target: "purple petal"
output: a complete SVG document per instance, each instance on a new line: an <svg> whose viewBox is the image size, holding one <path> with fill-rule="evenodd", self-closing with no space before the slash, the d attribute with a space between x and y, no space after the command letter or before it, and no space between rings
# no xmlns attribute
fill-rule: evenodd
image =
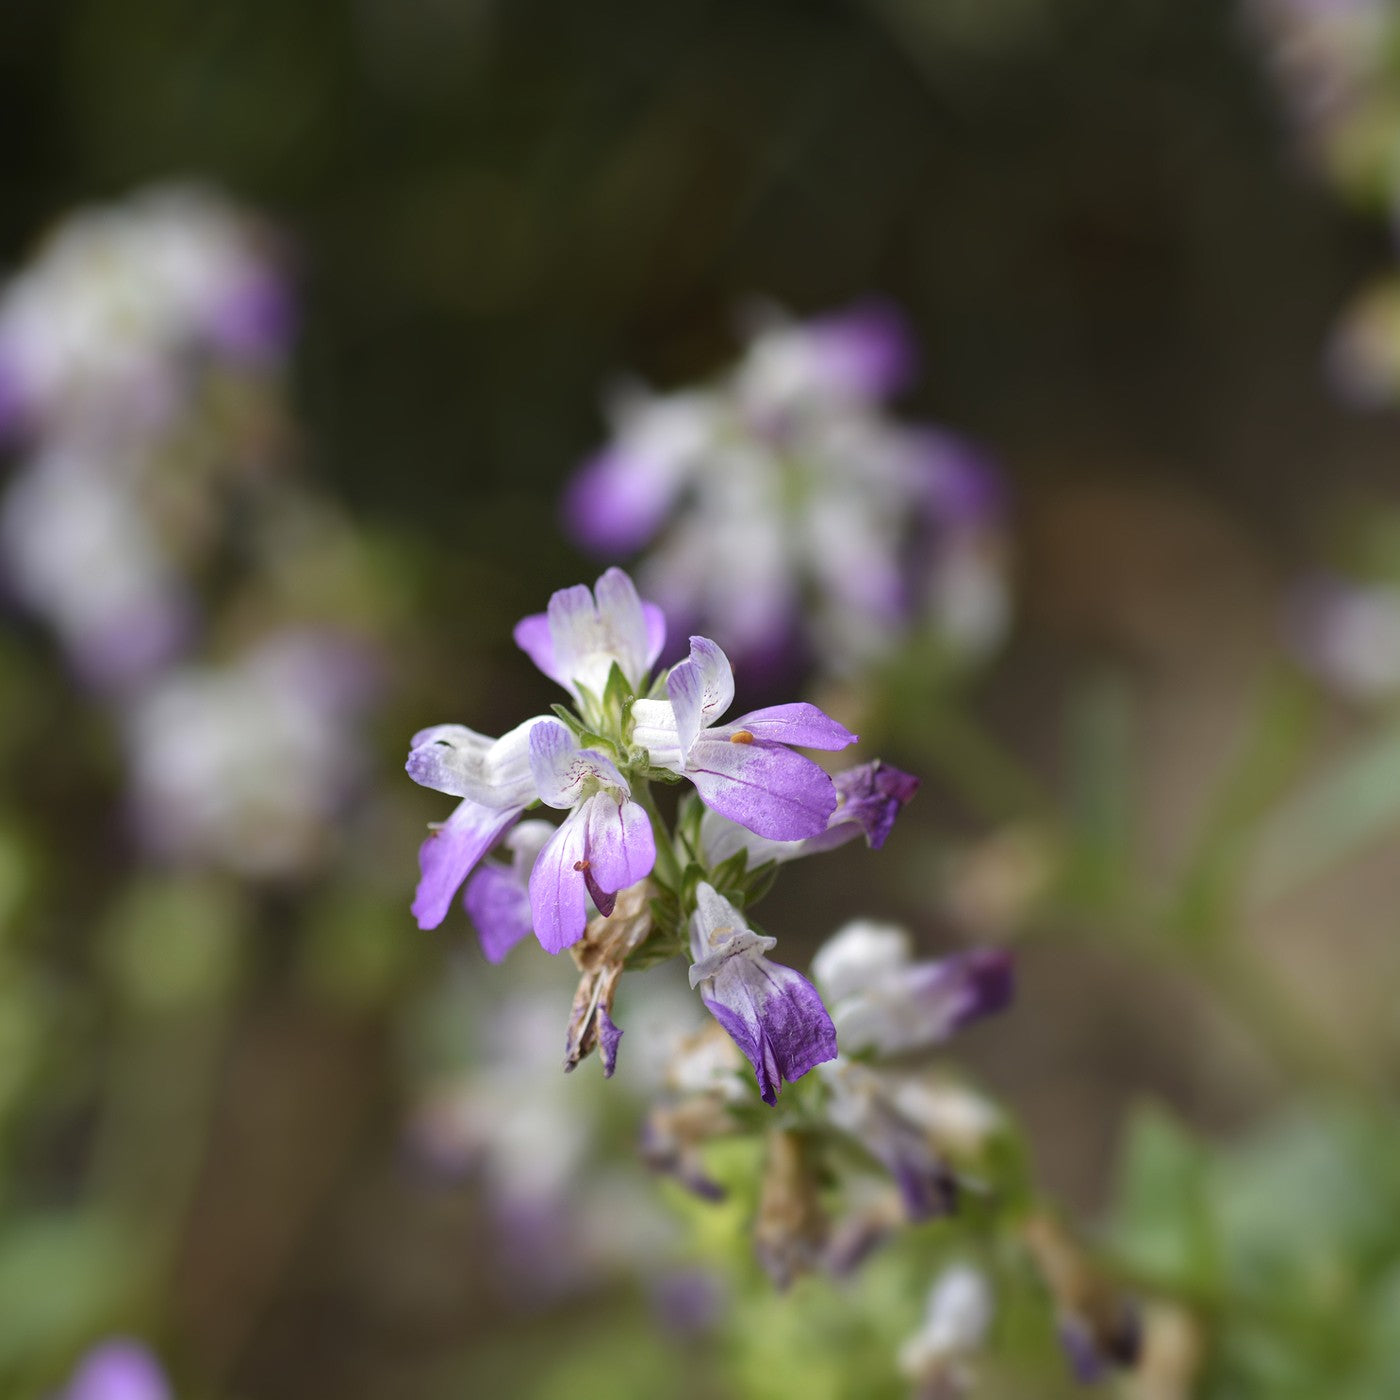
<svg viewBox="0 0 1400 1400"><path fill-rule="evenodd" d="M586 889L581 866L586 857L586 819L579 810L567 818L537 857L529 879L529 894L533 926L540 943L548 953L557 954L582 937L587 922Z"/></svg>
<svg viewBox="0 0 1400 1400"><path fill-rule="evenodd" d="M692 748L686 771L706 805L757 834L772 840L791 841L812 837L824 831L838 801L831 778L810 760L781 745L759 742L743 743L703 733Z"/></svg>
<svg viewBox="0 0 1400 1400"><path fill-rule="evenodd" d="M1075 1379L1082 1385L1089 1386L1098 1384L1105 1378L1108 1369L1105 1361L1098 1349L1090 1328L1077 1318L1063 1317L1060 1321L1057 1330L1059 1341Z"/></svg>
<svg viewBox="0 0 1400 1400"><path fill-rule="evenodd" d="M212 308L207 330L216 345L231 356L254 361L273 359L286 352L296 326L295 303L285 279L269 268L252 271L231 287L219 303Z"/></svg>
<svg viewBox="0 0 1400 1400"><path fill-rule="evenodd" d="M688 753L703 728L712 723L728 709L734 698L734 681L729 661L717 644L707 638L695 636L690 639L689 659L673 667L667 679L667 690L675 715L678 735L682 753Z"/></svg>
<svg viewBox="0 0 1400 1400"><path fill-rule="evenodd" d="M850 823L863 832L871 849L881 849L901 810L912 798L920 785L919 778L876 760L838 774L833 779L840 805L833 819L833 825Z"/></svg>
<svg viewBox="0 0 1400 1400"><path fill-rule="evenodd" d="M656 857L654 834L648 815L638 803L630 801L619 803L609 793L597 793L585 803L586 819L586 858L589 864L589 872L602 891L612 893L631 886L651 873Z"/></svg>
<svg viewBox="0 0 1400 1400"><path fill-rule="evenodd" d="M602 555L630 553L648 542L665 518L675 494L675 486L658 470L646 455L625 443L610 444L585 462L566 488L562 511L566 534L586 549Z"/></svg>
<svg viewBox="0 0 1400 1400"><path fill-rule="evenodd" d="M952 1029L957 1030L982 1017L998 1013L1010 1005L1015 991L1014 959L1010 952L998 949L980 949L946 959L945 964L952 964L955 975L961 986L961 993L952 1020Z"/></svg>
<svg viewBox="0 0 1400 1400"><path fill-rule="evenodd" d="M707 397L690 393L657 397L633 394L621 405L618 439L584 463L566 490L563 509L566 532L586 548L604 554L632 552L652 538L668 513L712 435L713 413Z"/></svg>
<svg viewBox="0 0 1400 1400"><path fill-rule="evenodd" d="M922 471L925 506L934 524L946 529L988 529L1000 523L1008 512L1007 489L1001 474L988 456L961 438L939 430L928 428L911 432L909 438Z"/></svg>
<svg viewBox="0 0 1400 1400"><path fill-rule="evenodd" d="M523 650L542 673L561 684L565 684L556 672L554 658L554 648L550 633L548 614L540 613L528 616L516 624L513 634L516 644Z"/></svg>
<svg viewBox="0 0 1400 1400"><path fill-rule="evenodd" d="M463 799L448 820L433 832L421 846L419 856L421 876L411 910L421 929L431 929L441 924L459 887L480 859L519 817L520 808L497 810Z"/></svg>
<svg viewBox="0 0 1400 1400"><path fill-rule="evenodd" d="M170 1400L172 1391L152 1353L137 1341L126 1339L114 1339L96 1346L86 1354L60 1400Z"/></svg>
<svg viewBox="0 0 1400 1400"><path fill-rule="evenodd" d="M571 808L578 801L588 770L586 765L579 762L580 748L575 737L567 727L557 720L545 720L536 725L530 736L530 765L533 778L542 801L551 806L562 809Z"/></svg>
<svg viewBox="0 0 1400 1400"><path fill-rule="evenodd" d="M513 947L532 932L530 905L527 891L508 869L494 864L486 864L476 870L468 882L464 896L465 908L477 930L482 950L488 961L499 964Z"/></svg>
<svg viewBox="0 0 1400 1400"><path fill-rule="evenodd" d="M838 750L856 742L859 738L813 704L797 702L767 707L748 713L722 728L726 738L735 731L746 731L761 740L823 750Z"/></svg>
<svg viewBox="0 0 1400 1400"><path fill-rule="evenodd" d="M835 1058L837 1051L835 1028L813 984L793 970L762 958L732 958L711 981L704 1002L753 1066L762 1099L772 1106L783 1082L794 1082L816 1065Z"/></svg>
<svg viewBox="0 0 1400 1400"><path fill-rule="evenodd" d="M889 302L873 300L857 304L844 312L813 321L807 327L829 383L857 397L876 399L887 397L905 387L915 370L916 356L908 324L897 308Z"/></svg>
<svg viewBox="0 0 1400 1400"><path fill-rule="evenodd" d="M646 670L650 671L655 665L665 646L667 634L667 623L664 611L656 604L644 601L642 605L646 635Z"/></svg>
<svg viewBox="0 0 1400 1400"><path fill-rule="evenodd" d="M623 1032L612 1021L606 1009L600 1007L597 1020L599 1048L603 1066L604 1078L611 1078L615 1071L618 1048Z"/></svg>
<svg viewBox="0 0 1400 1400"><path fill-rule="evenodd" d="M543 802L559 809L567 809L577 804L587 780L599 780L614 791L626 794L629 790L627 783L610 759L596 750L580 748L573 733L558 720L543 720L535 723L529 735L529 761L534 788Z"/></svg>
<svg viewBox="0 0 1400 1400"><path fill-rule="evenodd" d="M956 1209L958 1194L956 1179L946 1164L936 1157L920 1138L912 1137L907 1142L887 1144L884 1152L877 1152L894 1179L901 1196L908 1219L915 1222L949 1215Z"/></svg>

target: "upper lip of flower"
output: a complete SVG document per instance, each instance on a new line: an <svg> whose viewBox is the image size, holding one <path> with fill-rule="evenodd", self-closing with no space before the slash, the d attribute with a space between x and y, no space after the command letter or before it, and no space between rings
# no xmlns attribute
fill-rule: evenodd
<svg viewBox="0 0 1400 1400"><path fill-rule="evenodd" d="M514 630L515 640L543 672L568 690L581 704L602 697L613 665L619 665L626 680L639 691L665 643L665 619L659 608L640 599L629 576L619 568L611 568L601 575L592 590L582 584L555 592L545 613L524 617Z"/></svg>

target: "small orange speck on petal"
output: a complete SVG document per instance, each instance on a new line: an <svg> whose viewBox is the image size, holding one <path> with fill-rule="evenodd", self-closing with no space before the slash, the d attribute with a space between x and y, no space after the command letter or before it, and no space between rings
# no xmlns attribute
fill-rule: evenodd
<svg viewBox="0 0 1400 1400"><path fill-rule="evenodd" d="M734 732L730 737L730 743L743 744L747 745L755 743L755 737L750 731L741 729Z"/></svg>
<svg viewBox="0 0 1400 1400"><path fill-rule="evenodd" d="M575 862L573 869L577 872L586 872L590 867L590 862L586 859Z"/></svg>

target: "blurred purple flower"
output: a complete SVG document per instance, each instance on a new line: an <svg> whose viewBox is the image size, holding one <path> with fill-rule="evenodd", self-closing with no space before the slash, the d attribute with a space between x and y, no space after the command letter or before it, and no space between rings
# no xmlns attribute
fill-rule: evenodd
<svg viewBox="0 0 1400 1400"><path fill-rule="evenodd" d="M126 716L132 809L138 835L153 854L179 864L221 867L252 878L279 878L306 872L324 855L334 831L334 818L360 779L364 758L358 722L378 683L374 661L360 644L326 633L291 631L273 635L229 665L182 668L153 684L134 699Z"/></svg>
<svg viewBox="0 0 1400 1400"><path fill-rule="evenodd" d="M861 920L847 925L819 949L812 963L813 978L826 996L845 1054L869 1051L888 1057L943 1042L972 1021L1000 1011L1010 1003L1013 991L1012 957L1002 950L977 949L933 961L912 962L908 937L900 928Z"/></svg>
<svg viewBox="0 0 1400 1400"><path fill-rule="evenodd" d="M1290 600L1285 619L1286 637L1299 661L1319 679L1345 697L1362 702L1385 701L1400 693L1400 588L1383 585L1363 585L1332 577L1317 577L1298 588Z"/></svg>
<svg viewBox="0 0 1400 1400"><path fill-rule="evenodd" d="M1002 562L999 549L969 549L968 540L1001 538L1004 505L995 473L982 457L949 433L899 426L886 417L882 401L908 381L914 360L909 331L893 306L873 302L803 324L773 312L756 319L740 362L711 388L657 396L634 390L619 398L613 412L614 440L581 469L565 496L565 522L574 539L604 555L652 547L639 569L644 587L673 615L712 635L751 670L803 649L830 670L848 671L880 657L912 626L931 621L963 655L978 655L1002 635L1006 613ZM976 564L980 607L969 621L969 577Z"/></svg>
<svg viewBox="0 0 1400 1400"><path fill-rule="evenodd" d="M173 1392L154 1354L140 1342L127 1338L113 1338L98 1344L85 1355L58 1400L172 1400Z"/></svg>
<svg viewBox="0 0 1400 1400"><path fill-rule="evenodd" d="M12 594L52 626L81 680L102 691L126 691L155 674L177 654L192 630L194 606L187 583L175 573L140 499L136 481L140 466L122 453L76 440L48 443L15 479L0 505L0 565Z"/></svg>

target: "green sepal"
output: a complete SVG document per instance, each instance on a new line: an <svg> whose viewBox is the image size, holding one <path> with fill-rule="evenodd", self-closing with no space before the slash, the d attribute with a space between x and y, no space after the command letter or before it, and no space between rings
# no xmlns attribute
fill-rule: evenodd
<svg viewBox="0 0 1400 1400"><path fill-rule="evenodd" d="M779 864L776 860L771 860L747 873L745 901L746 905L756 903L766 896L778 876Z"/></svg>
<svg viewBox="0 0 1400 1400"><path fill-rule="evenodd" d="M635 697L635 692L622 672L619 664L615 660L611 665L602 699L602 707L603 713L610 716L615 715L621 720L627 713Z"/></svg>
<svg viewBox="0 0 1400 1400"><path fill-rule="evenodd" d="M597 695L588 688L576 682L580 710L587 714L599 715L603 713L602 707Z"/></svg>
<svg viewBox="0 0 1400 1400"><path fill-rule="evenodd" d="M555 703L550 706L552 711L576 737L581 736L585 730L584 722L569 708L559 703Z"/></svg>
<svg viewBox="0 0 1400 1400"><path fill-rule="evenodd" d="M745 878L747 867L747 853L741 850L728 857L711 871L710 882L719 892L732 901L743 905L749 903L748 884Z"/></svg>
<svg viewBox="0 0 1400 1400"><path fill-rule="evenodd" d="M668 937L659 926L642 944L628 955L624 965L628 971L641 971L669 960L677 955L677 948L674 938Z"/></svg>

